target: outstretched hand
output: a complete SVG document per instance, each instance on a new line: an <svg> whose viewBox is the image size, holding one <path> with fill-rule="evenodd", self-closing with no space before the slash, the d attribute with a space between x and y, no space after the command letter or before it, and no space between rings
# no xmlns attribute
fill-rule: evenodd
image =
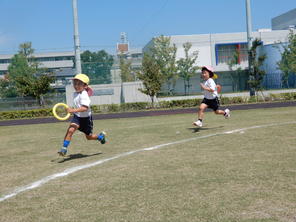
<svg viewBox="0 0 296 222"><path fill-rule="evenodd" d="M73 108L68 107L67 110L68 113L74 113L75 112Z"/></svg>

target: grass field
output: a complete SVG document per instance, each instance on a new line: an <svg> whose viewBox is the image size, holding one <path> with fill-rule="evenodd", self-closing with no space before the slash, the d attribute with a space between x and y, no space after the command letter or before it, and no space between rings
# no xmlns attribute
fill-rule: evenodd
<svg viewBox="0 0 296 222"><path fill-rule="evenodd" d="M96 132L104 130L108 133L109 143L104 145L94 141L87 141L82 134L76 132L70 146L70 158L57 159L57 152L61 145L67 126L65 122L37 125L0 127L0 198L12 193L16 189L64 171L79 166L85 168L49 181L33 189L28 189L0 202L0 222L65 221L104 221L111 222L123 221L134 222L151 221L184 222L207 221L211 222L254 221L266 222L277 221L296 221L296 107L234 111L230 119L226 120L212 113L206 113L203 129L199 130L194 129L191 124L195 119L195 115L189 114L122 119L101 120L94 122ZM97 163L91 167L84 167L90 163Z"/></svg>

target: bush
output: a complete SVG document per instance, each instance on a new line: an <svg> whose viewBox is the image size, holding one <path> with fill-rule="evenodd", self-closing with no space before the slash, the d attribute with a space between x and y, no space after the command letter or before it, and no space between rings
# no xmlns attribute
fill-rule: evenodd
<svg viewBox="0 0 296 222"><path fill-rule="evenodd" d="M187 100L177 100L167 101L163 101L159 102L158 107L161 108L178 108L183 107L181 108L191 107L195 107L199 105L201 103L202 99L189 99Z"/></svg>
<svg viewBox="0 0 296 222"><path fill-rule="evenodd" d="M120 110L123 111L128 111L139 110L143 110L147 108L149 108L149 103L147 102L137 102L133 103L128 103L120 104Z"/></svg>
<svg viewBox="0 0 296 222"><path fill-rule="evenodd" d="M108 106L108 112L118 112L120 109L120 105L114 104L112 104Z"/></svg>
<svg viewBox="0 0 296 222"><path fill-rule="evenodd" d="M220 103L224 105L230 104L231 99L228 97L221 97L220 99Z"/></svg>
<svg viewBox="0 0 296 222"><path fill-rule="evenodd" d="M233 97L231 101L232 104L240 104L245 102L244 98L242 97Z"/></svg>
<svg viewBox="0 0 296 222"><path fill-rule="evenodd" d="M0 120L16 119L31 118L40 117L44 117L53 116L52 111L51 109L33 109L35 110L30 110L14 111L0 112Z"/></svg>
<svg viewBox="0 0 296 222"><path fill-rule="evenodd" d="M113 112L132 111L145 110L151 108L151 103L145 102L138 102L134 103L117 104L103 105L95 105L91 106L92 112L95 113L104 113ZM10 111L4 112L0 112L0 120L19 119L27 118L46 117L53 116L52 109L36 109L32 110ZM175 108L198 107L203 99L188 99L186 100L182 100L162 101L156 104L157 108L170 109ZM263 99L255 96L251 97L231 97L233 98L227 97L221 97L220 101L222 105L236 104L249 103L255 103ZM296 100L296 93L291 93L271 94L264 99L267 101L281 101Z"/></svg>

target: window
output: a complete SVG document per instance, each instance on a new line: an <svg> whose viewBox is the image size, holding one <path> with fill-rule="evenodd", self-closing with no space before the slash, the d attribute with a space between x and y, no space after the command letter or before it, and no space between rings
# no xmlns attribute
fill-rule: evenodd
<svg viewBox="0 0 296 222"><path fill-rule="evenodd" d="M229 44L218 44L215 46L216 56L216 65L221 64L226 64L232 60L235 54L235 52L238 52L239 53L238 64L240 64L240 63L248 60L248 52L247 43L233 43Z"/></svg>
<svg viewBox="0 0 296 222"><path fill-rule="evenodd" d="M0 59L0 64L7 64L11 62L11 60L9 59Z"/></svg>

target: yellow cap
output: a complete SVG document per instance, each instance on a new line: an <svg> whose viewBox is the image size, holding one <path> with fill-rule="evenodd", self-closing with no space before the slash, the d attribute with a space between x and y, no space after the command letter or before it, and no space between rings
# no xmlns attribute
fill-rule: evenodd
<svg viewBox="0 0 296 222"><path fill-rule="evenodd" d="M218 78L218 75L214 73L214 76L211 78L216 79Z"/></svg>
<svg viewBox="0 0 296 222"><path fill-rule="evenodd" d="M78 74L76 75L75 75L74 79L77 79L88 85L89 83L89 77L87 75L83 74Z"/></svg>

